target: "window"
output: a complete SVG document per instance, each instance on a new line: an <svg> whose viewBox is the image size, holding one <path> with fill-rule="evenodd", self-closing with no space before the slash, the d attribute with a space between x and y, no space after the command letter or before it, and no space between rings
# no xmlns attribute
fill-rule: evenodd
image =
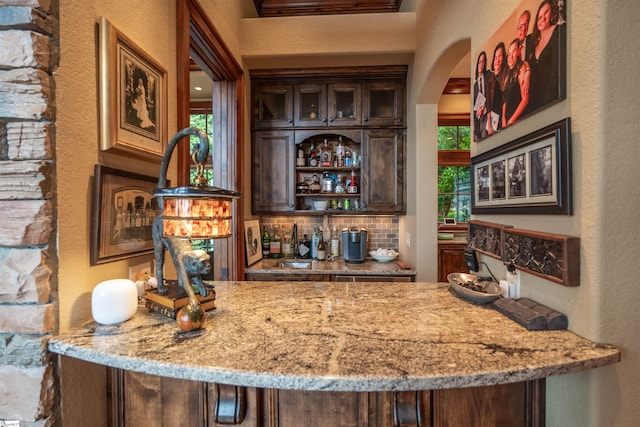
<svg viewBox="0 0 640 427"><path fill-rule="evenodd" d="M453 218L458 222L467 222L470 216L470 143L471 139L468 115L462 115L467 117L453 118L439 117L438 136L438 221L442 222L444 218Z"/></svg>
<svg viewBox="0 0 640 427"><path fill-rule="evenodd" d="M211 111L205 111L199 112L196 108L192 108L190 116L190 127L194 127L203 131L206 133L211 144L213 136L212 127L213 129L213 117ZM205 175L209 186L213 186L213 175L212 152L213 148L210 143L210 148L209 159L205 165ZM191 161L190 168L190 183L193 183L197 173L195 164ZM190 152L192 152L194 147L199 144L199 140L197 136L192 135L190 138Z"/></svg>

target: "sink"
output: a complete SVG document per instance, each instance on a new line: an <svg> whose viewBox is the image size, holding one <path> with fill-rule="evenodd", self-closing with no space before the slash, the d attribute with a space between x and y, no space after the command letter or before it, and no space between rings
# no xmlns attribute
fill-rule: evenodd
<svg viewBox="0 0 640 427"><path fill-rule="evenodd" d="M274 267L282 268L297 269L310 269L311 265L311 261L281 261L274 264Z"/></svg>

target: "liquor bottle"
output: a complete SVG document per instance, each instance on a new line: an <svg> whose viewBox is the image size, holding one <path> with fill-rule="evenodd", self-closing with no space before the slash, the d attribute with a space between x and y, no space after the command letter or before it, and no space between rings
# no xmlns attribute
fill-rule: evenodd
<svg viewBox="0 0 640 427"><path fill-rule="evenodd" d="M318 166L318 162L317 155L316 151L314 147L314 145L312 142L309 156L309 166L314 167Z"/></svg>
<svg viewBox="0 0 640 427"><path fill-rule="evenodd" d="M342 140L342 136L339 136L339 140L337 145L336 147L336 151L337 165L335 166L341 167L345 166L345 146Z"/></svg>
<svg viewBox="0 0 640 427"><path fill-rule="evenodd" d="M270 252L270 236L269 234L266 226L263 226L262 239L262 250L263 258L269 258Z"/></svg>
<svg viewBox="0 0 640 427"><path fill-rule="evenodd" d="M307 194L309 191L309 186L304 175L300 175L300 180L298 184L296 186L296 193L301 194Z"/></svg>
<svg viewBox="0 0 640 427"><path fill-rule="evenodd" d="M330 246L330 251L334 258L338 258L340 253L339 248L339 237L337 229L337 226L334 225L331 235Z"/></svg>
<svg viewBox="0 0 640 427"><path fill-rule="evenodd" d="M310 257L310 242L307 234L304 234L302 240L300 241L298 246L299 250L298 254L300 258L305 259L309 259Z"/></svg>
<svg viewBox="0 0 640 427"><path fill-rule="evenodd" d="M328 144L328 140L324 138L323 144L320 150L320 166L327 167L333 166L332 165L332 151Z"/></svg>
<svg viewBox="0 0 640 427"><path fill-rule="evenodd" d="M313 259L317 259L318 244L320 239L318 227L315 227L314 230L311 241L311 258Z"/></svg>
<svg viewBox="0 0 640 427"><path fill-rule="evenodd" d="M294 255L293 250L293 246L291 238L291 234L286 231L282 233L282 257L287 259L291 259Z"/></svg>
<svg viewBox="0 0 640 427"><path fill-rule="evenodd" d="M358 185L356 179L355 172L353 169L351 172L351 178L349 183L347 187L347 193L352 194L357 194L358 192Z"/></svg>
<svg viewBox="0 0 640 427"><path fill-rule="evenodd" d="M282 258L282 244L279 232L278 231L278 227L274 225L274 229L271 236L270 243L270 258Z"/></svg>
<svg viewBox="0 0 640 427"><path fill-rule="evenodd" d="M324 261L326 258L326 245L323 237L320 237L318 244L317 251L317 259L320 261Z"/></svg>

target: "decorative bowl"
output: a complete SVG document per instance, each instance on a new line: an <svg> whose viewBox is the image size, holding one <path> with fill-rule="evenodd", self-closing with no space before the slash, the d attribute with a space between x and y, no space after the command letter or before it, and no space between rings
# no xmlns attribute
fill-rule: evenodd
<svg viewBox="0 0 640 427"><path fill-rule="evenodd" d="M396 251L383 249L383 250L377 249L379 250L371 251L369 252L370 256L379 262L389 262L395 260L399 254Z"/></svg>
<svg viewBox="0 0 640 427"><path fill-rule="evenodd" d="M497 283L490 281L479 281L476 275L461 273L451 273L446 277L455 293L462 297L478 303L484 304L493 301L501 296L503 292Z"/></svg>
<svg viewBox="0 0 640 427"><path fill-rule="evenodd" d="M328 201L326 200L316 200L318 201L313 201L314 207L314 209L319 211L324 210L326 210L328 205Z"/></svg>

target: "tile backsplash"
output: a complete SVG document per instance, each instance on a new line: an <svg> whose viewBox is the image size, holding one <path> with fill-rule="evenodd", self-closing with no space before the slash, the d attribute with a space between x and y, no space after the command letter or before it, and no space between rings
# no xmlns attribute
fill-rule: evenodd
<svg viewBox="0 0 640 427"><path fill-rule="evenodd" d="M349 227L356 227L368 230L368 246L369 250L374 250L380 248L392 248L397 250L399 246L398 216L373 216L355 215L353 216L265 216L260 218L260 224L261 228L266 225L269 232L276 225L280 231L285 230L291 231L294 223L297 224L299 239L305 234L311 235L315 227L321 228L325 234L327 240L334 225L340 233L342 229Z"/></svg>

